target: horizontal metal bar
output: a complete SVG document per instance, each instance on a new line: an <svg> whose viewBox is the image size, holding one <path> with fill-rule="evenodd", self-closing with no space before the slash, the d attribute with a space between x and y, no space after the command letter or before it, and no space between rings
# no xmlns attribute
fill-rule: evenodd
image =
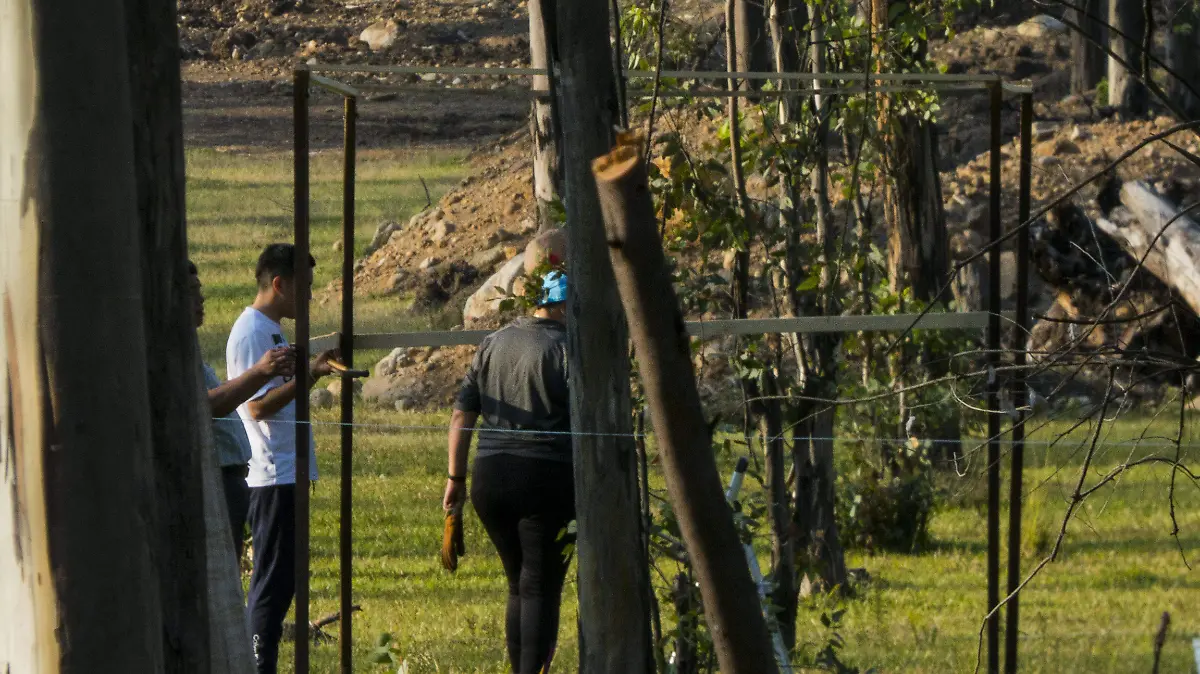
<svg viewBox="0 0 1200 674"><path fill-rule="evenodd" d="M968 92L985 90L987 85L982 84L966 84L953 86L931 87L896 85L884 85L866 88L861 86L849 87L829 87L786 90L753 91L741 90L734 91L705 89L701 90L667 89L659 90L658 98L726 98L735 97L745 99L759 99L793 97L804 97L818 95L851 95L871 93L899 93L935 90L942 93ZM642 89L631 89L627 95L638 98L653 98L653 91Z"/></svg>
<svg viewBox="0 0 1200 674"><path fill-rule="evenodd" d="M318 75L310 75L310 81L311 83L338 94L357 98L361 96L361 92L354 87L345 83Z"/></svg>
<svg viewBox="0 0 1200 674"><path fill-rule="evenodd" d="M763 72L688 71L664 70L657 74L662 78L683 79L717 79L815 81L827 82L846 81L880 81L903 82L955 83L986 83L1003 82L1002 77L998 75L948 74L938 73L843 73ZM627 70L624 75L630 79L652 79L657 75L655 70Z"/></svg>
<svg viewBox="0 0 1200 674"><path fill-rule="evenodd" d="M546 69L500 67L494 68L472 67L393 66L381 65L327 64L319 63L305 66L313 72L345 73L394 74L423 74L430 73L448 75L507 76L527 76L550 75Z"/></svg>
<svg viewBox="0 0 1200 674"><path fill-rule="evenodd" d="M1030 94L1034 93L1034 88L1032 84L1023 82L1017 83L1004 82L1002 84L1002 88L1006 93L1021 94Z"/></svg>
<svg viewBox="0 0 1200 674"><path fill-rule="evenodd" d="M686 322L688 335L703 339L732 335L792 333L822 333L903 331L909 329L985 329L989 318L987 312L948 313L844 316L813 316L792 318L742 319ZM463 330L398 333L372 333L353 336L355 347L359 349L391 349L399 347L440 347L477 344L493 331L486 330ZM314 352L336 347L337 335L326 335L310 341L310 349Z"/></svg>
<svg viewBox="0 0 1200 674"><path fill-rule="evenodd" d="M424 86L414 84L408 85L363 84L357 86L361 91L368 94L405 93L424 95L455 94L464 95L486 95L505 96L514 98L531 99L542 97L549 97L548 92L516 87L493 89L474 88L470 87Z"/></svg>
<svg viewBox="0 0 1200 674"><path fill-rule="evenodd" d="M865 82L869 81L943 83L987 83L1004 82L1000 75L924 73L839 73L765 72L761 71L745 72L664 70L659 73L652 70L625 70L625 76L630 79L652 79L656 76L675 79L760 80L773 80L834 82L845 81ZM312 72L394 74L428 74L483 76L550 76L548 69L525 68L508 68L400 66L341 64L317 64L302 66Z"/></svg>

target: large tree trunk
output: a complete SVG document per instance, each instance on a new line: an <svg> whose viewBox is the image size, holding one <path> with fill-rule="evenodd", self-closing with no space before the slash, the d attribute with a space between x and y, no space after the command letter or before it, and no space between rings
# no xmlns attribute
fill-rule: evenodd
<svg viewBox="0 0 1200 674"><path fill-rule="evenodd" d="M640 143L624 144L594 164L612 266L627 314L660 449L669 495L699 583L705 612L721 671L727 674L768 674L778 671L761 606L724 496L711 446L712 438L704 419L692 367L689 341L671 284L669 271L658 234Z"/></svg>
<svg viewBox="0 0 1200 674"><path fill-rule="evenodd" d="M1073 23L1082 28L1084 32L1074 31L1071 36L1071 53L1072 57L1070 91L1074 94L1081 94L1093 90L1106 75L1108 57L1103 48L1106 39L1107 31L1104 20L1107 15L1106 0L1074 0L1080 9L1068 9L1068 15Z"/></svg>
<svg viewBox="0 0 1200 674"><path fill-rule="evenodd" d="M1142 182L1125 182L1120 191L1121 203L1132 217L1122 217L1118 211L1096 221L1097 226L1123 247L1136 261L1145 258L1144 268L1175 291L1196 314L1200 316L1200 225L1189 216L1178 216L1180 209L1163 198Z"/></svg>
<svg viewBox="0 0 1200 674"><path fill-rule="evenodd" d="M98 670L133 672L165 671L157 560L156 493L141 286L137 189L133 173L131 97L122 4L108 0L30 5L5 1L3 49L17 61L6 65L16 88L4 96L4 170L18 170L0 181L15 199L3 201L3 233L5 244L3 273L6 387L5 478L15 489L5 491L12 536L3 536L4 560L16 563L16 576L4 575L16 603L33 612L4 622L29 620L30 643L0 646L19 649L16 660L38 664L22 671L92 672Z"/></svg>
<svg viewBox="0 0 1200 674"><path fill-rule="evenodd" d="M134 175L136 182L141 249L142 297L145 314L146 355L157 502L156 519L158 530L155 545L162 605L165 672L204 672L210 667L205 520L201 453L211 453L211 446L204 446L199 429L211 423L196 400L202 389L192 303L188 289L187 252L184 207L184 169L179 52L174 3L161 0L126 0L124 4L133 122Z"/></svg>
<svg viewBox="0 0 1200 674"><path fill-rule="evenodd" d="M563 0L557 5L558 49L556 93L562 132L563 182L569 251L568 351L570 355L572 431L579 434L574 439L579 562L580 670L583 674L649 672L654 670L649 623L650 576L641 541L637 468L632 430L628 333L612 271L605 252L603 226L590 161L612 148L612 130L617 119L608 31L595 28L609 25L607 0Z"/></svg>
<svg viewBox="0 0 1200 674"><path fill-rule="evenodd" d="M1138 78L1142 65L1142 42L1146 28L1143 2L1148 0L1109 0L1109 24L1125 36L1115 33L1110 36L1110 48L1117 58L1110 58L1108 64L1109 104L1130 115L1141 115L1147 111L1147 89Z"/></svg>
<svg viewBox="0 0 1200 674"><path fill-rule="evenodd" d="M736 48L738 67L744 72L768 72L771 68L771 50L767 28L767 18L762 0L734 0L734 33L736 37ZM745 88L759 88L761 80L743 80L741 86Z"/></svg>
<svg viewBox="0 0 1200 674"><path fill-rule="evenodd" d="M1178 77L1168 76L1167 93L1173 104L1187 116L1188 120L1200 117L1200 68L1200 8L1195 0L1171 0L1167 14L1168 20L1165 28L1167 35L1166 64Z"/></svg>
<svg viewBox="0 0 1200 674"><path fill-rule="evenodd" d="M534 76L532 80L532 87L538 96L531 104L531 135L533 143L533 181L537 223L540 232L553 226L552 203L557 199L558 189L557 145L554 128L552 95L548 76ZM531 67L537 69L548 69L554 49L550 43L557 36L554 18L555 11L554 0L530 0L528 4Z"/></svg>

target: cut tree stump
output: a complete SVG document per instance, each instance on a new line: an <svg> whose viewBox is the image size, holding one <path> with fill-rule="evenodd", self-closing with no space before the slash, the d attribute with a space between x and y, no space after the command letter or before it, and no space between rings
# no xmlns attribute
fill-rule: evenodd
<svg viewBox="0 0 1200 674"><path fill-rule="evenodd" d="M1127 210L1128 218L1119 206L1112 209L1096 222L1097 226L1123 247L1136 260L1144 259L1144 268L1177 293L1196 314L1200 315L1200 225L1185 215L1179 215L1181 209L1168 201L1142 181L1124 182L1119 191L1121 205Z"/></svg>
<svg viewBox="0 0 1200 674"><path fill-rule="evenodd" d="M613 270L629 326L660 450L669 496L694 567L721 672L732 674L769 674L778 671L761 606L723 490L713 453L711 433L704 418L691 359L690 345L657 229L657 222L648 186L640 136L621 135L616 149L592 162Z"/></svg>

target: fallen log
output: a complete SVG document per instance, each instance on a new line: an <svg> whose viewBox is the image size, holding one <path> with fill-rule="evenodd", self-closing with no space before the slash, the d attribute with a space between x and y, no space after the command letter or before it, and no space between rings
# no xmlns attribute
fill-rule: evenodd
<svg viewBox="0 0 1200 674"><path fill-rule="evenodd" d="M1181 209L1164 198L1143 182L1133 181L1123 183L1119 191L1120 203L1127 211L1129 217L1118 207L1110 210L1096 222L1097 226L1116 241L1136 260L1143 260L1144 268L1173 290L1196 314L1200 315L1200 225L1186 215L1181 215Z"/></svg>
<svg viewBox="0 0 1200 674"><path fill-rule="evenodd" d="M594 161L593 166L613 269L628 322L657 437L670 500L693 564L721 672L732 674L770 674L778 671L765 619L723 491L712 448L711 433L704 417L691 360L689 340L670 278L647 181L640 138L623 136L614 151Z"/></svg>

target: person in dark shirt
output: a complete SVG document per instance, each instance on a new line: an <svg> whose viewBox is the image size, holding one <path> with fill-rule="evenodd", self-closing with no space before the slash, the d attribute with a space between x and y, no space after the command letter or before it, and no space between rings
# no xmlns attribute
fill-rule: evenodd
<svg viewBox="0 0 1200 674"><path fill-rule="evenodd" d="M467 494L466 471L470 444L477 422L479 439L470 492L471 502L500 556L508 582L506 621L507 650L513 674L536 674L548 670L556 645L562 587L568 564L564 551L571 538L563 533L575 514L565 321L567 277L553 271L546 276L537 310L487 337L479 347L461 387L449 429L449 473L443 503L445 511L461 508Z"/></svg>

